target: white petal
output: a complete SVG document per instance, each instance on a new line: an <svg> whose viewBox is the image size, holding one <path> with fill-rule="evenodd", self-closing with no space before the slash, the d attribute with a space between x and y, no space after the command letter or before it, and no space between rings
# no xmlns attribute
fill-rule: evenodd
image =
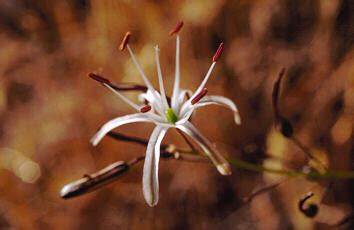
<svg viewBox="0 0 354 230"><path fill-rule="evenodd" d="M193 92L190 90L186 89L180 89L180 93L178 97L178 101L181 103L183 102L186 96L188 96L189 98L192 96Z"/></svg>
<svg viewBox="0 0 354 230"><path fill-rule="evenodd" d="M193 93L191 90L184 89L180 89L178 97L178 104L177 102L176 107L174 111L178 114L179 114L181 107L183 104L183 103L186 99L187 96L189 100Z"/></svg>
<svg viewBox="0 0 354 230"><path fill-rule="evenodd" d="M133 114L120 117L111 120L103 125L97 133L91 138L91 142L94 146L98 144L105 135L113 129L125 124L137 122L153 122L151 119L144 114L140 113L136 113L138 114Z"/></svg>
<svg viewBox="0 0 354 230"><path fill-rule="evenodd" d="M152 133L147 147L144 165L143 174L143 191L144 197L146 201L151 207L156 205L158 201L159 197L159 191L158 172L160 153L160 147L162 140L165 135L168 128L163 127L159 126L156 126Z"/></svg>
<svg viewBox="0 0 354 230"><path fill-rule="evenodd" d="M180 119L176 122L176 125L182 125L186 122L188 121L194 110L194 106L193 108L192 106L188 108L190 109L187 111L182 115L180 115Z"/></svg>
<svg viewBox="0 0 354 230"><path fill-rule="evenodd" d="M201 148L206 155L210 158L212 162L216 167L219 172L223 175L230 175L231 173L230 165L229 164L226 160L215 148L209 141L209 140L204 137L191 123L187 121L182 125L177 125L176 127L191 137L197 143L198 143Z"/></svg>
<svg viewBox="0 0 354 230"><path fill-rule="evenodd" d="M237 108L234 102L228 98L221 96L213 95L209 95L211 96L206 96L200 100L197 104L194 105L194 109L195 108L201 107L213 104L224 106L232 110L234 114L234 119L236 124L240 125L241 123L241 119Z"/></svg>

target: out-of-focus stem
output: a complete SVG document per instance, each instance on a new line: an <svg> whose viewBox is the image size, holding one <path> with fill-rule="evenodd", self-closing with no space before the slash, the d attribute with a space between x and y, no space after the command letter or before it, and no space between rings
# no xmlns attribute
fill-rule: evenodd
<svg viewBox="0 0 354 230"><path fill-rule="evenodd" d="M288 170L274 169L254 164L248 162L233 158L228 158L229 163L234 166L238 168L250 171L266 173L270 173L282 175L290 177L307 177L313 179L354 179L354 171L332 171L328 170L322 173L315 171L305 172L292 170Z"/></svg>

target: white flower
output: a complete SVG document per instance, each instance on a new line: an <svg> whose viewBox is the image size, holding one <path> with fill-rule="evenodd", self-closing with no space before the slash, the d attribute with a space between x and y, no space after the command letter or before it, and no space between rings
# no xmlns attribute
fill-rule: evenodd
<svg viewBox="0 0 354 230"><path fill-rule="evenodd" d="M157 45L155 48L155 55L160 91L155 90L142 69L128 43L130 36L129 31L126 35L120 47L122 50L127 49L135 66L139 73L147 88L147 92L138 96L149 104L142 107L134 103L114 88L110 81L92 73L90 76L101 83L138 112L136 113L116 118L104 124L91 140L92 145L97 145L106 134L112 130L122 125L137 122L153 122L156 126L152 133L147 147L143 173L143 192L146 202L151 206L155 206L158 201L159 193L158 172L160 153L160 145L166 133L169 128L176 128L188 135L200 146L204 153L208 156L219 172L223 175L227 175L231 174L230 165L220 153L215 148L188 120L195 109L206 105L215 104L225 106L233 111L235 122L240 125L240 118L236 106L230 99L220 96L204 96L207 92L205 86L222 52L223 46L222 42L217 51L213 57L212 63L204 79L200 85L190 98L186 100L186 96L189 91L180 88L180 39L178 33L184 23L180 22L174 30L170 34L176 34L176 56L175 79L171 101L171 105L169 105L164 88L159 59L159 49Z"/></svg>

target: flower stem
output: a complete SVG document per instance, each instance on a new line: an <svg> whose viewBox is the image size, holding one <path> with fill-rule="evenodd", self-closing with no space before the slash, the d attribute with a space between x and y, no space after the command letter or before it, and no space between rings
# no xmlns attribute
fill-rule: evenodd
<svg viewBox="0 0 354 230"><path fill-rule="evenodd" d="M354 171L337 171L327 170L323 172L314 171L314 170L308 172L302 171L269 168L262 165L255 164L235 158L229 157L227 159L230 164L237 168L245 170L250 171L261 173L269 173L281 175L289 177L305 177L309 179L354 179ZM114 132L110 132L110 136L115 139L125 141L129 141L144 145L147 145L148 141L142 138L133 137ZM201 162L205 162L204 160L205 156L198 150L194 148L195 149L182 149L176 148L174 152L183 153L181 154L189 155L200 156ZM162 145L161 149L165 151L168 145Z"/></svg>
<svg viewBox="0 0 354 230"><path fill-rule="evenodd" d="M286 176L291 177L305 177L313 179L354 179L354 171L334 171L328 170L322 173L315 171L305 172L301 171L289 170L276 169L265 167L261 165L259 165L253 164L248 162L233 158L228 158L229 163L234 166L245 170L257 172L263 172L277 174Z"/></svg>

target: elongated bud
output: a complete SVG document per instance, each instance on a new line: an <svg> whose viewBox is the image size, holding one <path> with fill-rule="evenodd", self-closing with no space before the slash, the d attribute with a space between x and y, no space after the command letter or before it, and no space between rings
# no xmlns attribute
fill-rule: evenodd
<svg viewBox="0 0 354 230"><path fill-rule="evenodd" d="M81 195L82 195L95 190L115 180L122 174L128 170L129 166L123 161L118 162L114 163L95 173L88 175L84 175L84 177L80 179L66 185L60 190L60 195L63 199L67 199Z"/></svg>
<svg viewBox="0 0 354 230"><path fill-rule="evenodd" d="M178 22L174 28L169 32L170 37L171 36L179 32L183 26L184 25L183 21L179 21L181 22Z"/></svg>
<svg viewBox="0 0 354 230"><path fill-rule="evenodd" d="M200 93L199 93L191 100L191 104L193 105L200 101L207 93L208 92L207 88L203 88Z"/></svg>
<svg viewBox="0 0 354 230"><path fill-rule="evenodd" d="M222 163L224 164L220 164L216 166L216 167L220 174L226 176L226 175L230 175L232 174L230 166L228 163Z"/></svg>
<svg viewBox="0 0 354 230"><path fill-rule="evenodd" d="M282 68L278 75L278 78L274 84L272 94L272 100L274 115L276 119L279 119L280 115L279 106L278 100L279 101L280 88L283 76L284 76L285 72L285 68Z"/></svg>
<svg viewBox="0 0 354 230"><path fill-rule="evenodd" d="M89 73L88 76L94 80L99 82L103 84L110 84L110 81L106 78L102 77L101 75L94 73Z"/></svg>
<svg viewBox="0 0 354 230"><path fill-rule="evenodd" d="M131 34L130 32L127 32L124 37L119 47L120 50L123 51L125 49L129 42Z"/></svg>
<svg viewBox="0 0 354 230"><path fill-rule="evenodd" d="M150 111L151 110L151 106L150 105L147 105L143 106L141 109L140 107L140 112L145 113Z"/></svg>
<svg viewBox="0 0 354 230"><path fill-rule="evenodd" d="M218 48L213 57L212 61L214 62L218 61L218 60L220 57L222 53L224 47L224 43L222 42L221 42Z"/></svg>

